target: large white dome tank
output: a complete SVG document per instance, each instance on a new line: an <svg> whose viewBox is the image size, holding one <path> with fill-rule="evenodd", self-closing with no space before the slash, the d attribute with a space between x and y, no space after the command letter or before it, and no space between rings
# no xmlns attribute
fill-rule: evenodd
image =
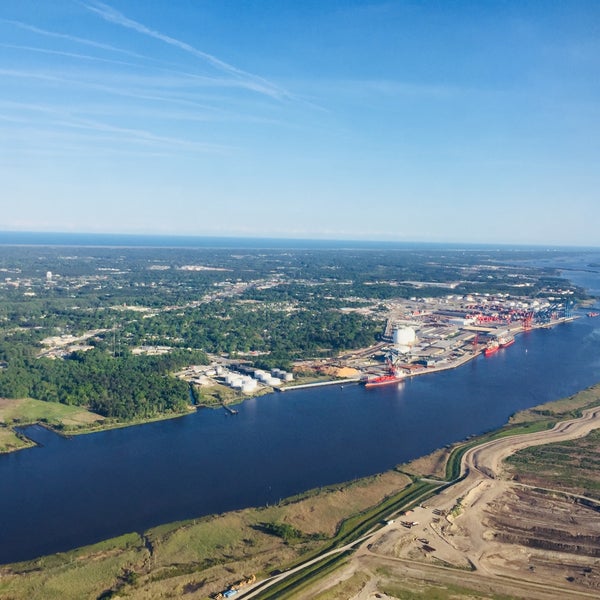
<svg viewBox="0 0 600 600"><path fill-rule="evenodd" d="M416 334L414 329L406 326L395 329L393 333L393 341L394 345L399 351L404 352L408 352L414 344L416 340Z"/></svg>

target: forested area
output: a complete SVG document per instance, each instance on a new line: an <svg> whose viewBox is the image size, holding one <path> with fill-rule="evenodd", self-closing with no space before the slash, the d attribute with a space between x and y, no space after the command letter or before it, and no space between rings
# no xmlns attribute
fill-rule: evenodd
<svg viewBox="0 0 600 600"><path fill-rule="evenodd" d="M31 397L40 400L87 407L98 414L123 420L152 417L162 413L184 411L189 403L188 384L168 374L193 362L202 362L207 359L202 353L176 352L161 356L132 356L128 354L115 357L99 349L86 352L76 352L62 360L53 360L46 358L36 358L30 355L12 358L0 376L0 397Z"/></svg>
<svg viewBox="0 0 600 600"><path fill-rule="evenodd" d="M285 356L287 360L309 356L329 355L336 351L370 345L374 340L382 324L355 313L344 313L329 309L325 305L322 309L297 307L287 310L280 307L237 304L233 299L205 304L196 308L176 313L171 312L163 313L159 318L134 320L124 325L122 334L132 345L150 339L156 344L200 348L213 353L226 353L231 355L253 351L264 352Z"/></svg>
<svg viewBox="0 0 600 600"><path fill-rule="evenodd" d="M435 297L476 292L534 296L565 282L552 271L523 266L515 267L502 261L532 258L544 255L531 250L519 252L482 249L363 247L352 248L316 247L223 248L65 247L5 246L0 254L0 397L24 397L85 406L106 416L127 419L183 410L188 401L187 385L169 375L179 368L208 361L205 352L234 358L255 355L255 365L288 368L295 359L335 356L341 351L370 346L381 336L386 308L381 304L390 299ZM46 358L47 338L83 336L85 348L54 359ZM166 346L172 353L158 357L132 355L133 348L147 346Z"/></svg>

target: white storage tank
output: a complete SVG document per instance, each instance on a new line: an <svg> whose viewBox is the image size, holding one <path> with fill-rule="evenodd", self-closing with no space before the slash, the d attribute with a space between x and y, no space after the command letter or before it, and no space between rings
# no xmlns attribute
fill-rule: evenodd
<svg viewBox="0 0 600 600"><path fill-rule="evenodd" d="M416 334L414 329L410 327L401 327L394 330L393 335L393 341L394 345L400 352L405 353L409 351L411 347L415 344L416 340Z"/></svg>
<svg viewBox="0 0 600 600"><path fill-rule="evenodd" d="M231 382L231 386L236 389L241 389L243 386L244 381L243 381L242 377L233 377Z"/></svg>
<svg viewBox="0 0 600 600"><path fill-rule="evenodd" d="M252 380L248 382L246 382L243 384L241 389L243 393L248 394L253 393L256 389L257 387L256 380Z"/></svg>

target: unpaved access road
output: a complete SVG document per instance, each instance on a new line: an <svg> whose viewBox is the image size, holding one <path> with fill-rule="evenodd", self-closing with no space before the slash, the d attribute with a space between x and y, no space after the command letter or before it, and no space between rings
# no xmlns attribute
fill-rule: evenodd
<svg viewBox="0 0 600 600"><path fill-rule="evenodd" d="M494 528L494 517L509 505L518 507L523 494L517 494L520 484L505 477L503 462L507 457L524 448L581 438L600 426L600 407L584 411L582 417L558 423L550 430L495 439L470 449L463 455L461 473L466 476L391 525L382 529L360 546L347 572L366 571L376 580L381 578L378 568L384 566L402 581L424 581L455 585L462 584L483 593L501 593L520 598L600 598L600 558L575 552L548 551L525 544L506 543ZM547 494L534 499L536 507L520 505L524 510L508 517L517 520L520 527L535 537L537 523L522 522L532 513L541 520L547 511L547 523L557 519L556 503L563 502L562 508L569 516L575 513L574 499L565 499L564 494L557 493L555 498L546 499ZM587 510L585 518L577 520L578 534L593 539L600 526L600 515L595 511L577 506L577 510ZM377 597L372 585L355 595L353 600L363 600ZM402 524L402 520L417 523L410 528ZM325 590L329 585L323 580L318 587ZM596 544L600 557L600 538Z"/></svg>

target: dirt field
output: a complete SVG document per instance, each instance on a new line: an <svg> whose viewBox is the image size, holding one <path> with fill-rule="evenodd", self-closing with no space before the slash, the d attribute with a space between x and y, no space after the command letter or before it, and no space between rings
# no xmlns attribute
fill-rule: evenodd
<svg viewBox="0 0 600 600"><path fill-rule="evenodd" d="M580 494L582 488L589 487L589 481L580 474L576 491L554 488L552 478L545 481L539 468L535 469L536 488L523 484L529 475L518 473L519 459L508 469L504 459L516 453L547 452L546 466L550 471L556 447L543 445L552 442L558 446L566 471L584 456L590 461L599 457L597 433L589 433L600 426L600 408L585 411L583 418L562 423L551 430L493 440L469 450L464 456L463 467L466 477L405 516L404 523L418 523L408 528L400 521L387 526L361 546L345 571L347 578L360 573L370 575L369 582L349 598L360 600L376 598L545 598L600 598L600 502ZM330 586L327 580L318 583L312 592L324 593Z"/></svg>

